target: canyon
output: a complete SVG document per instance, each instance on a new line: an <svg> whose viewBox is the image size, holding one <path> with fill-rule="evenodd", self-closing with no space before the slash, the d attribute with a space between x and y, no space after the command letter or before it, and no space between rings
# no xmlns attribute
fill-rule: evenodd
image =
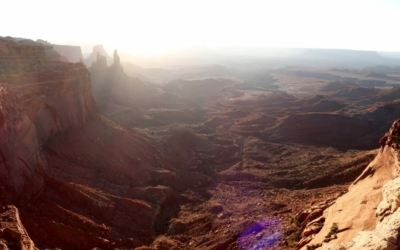
<svg viewBox="0 0 400 250"><path fill-rule="evenodd" d="M0 150L1 154L0 167L0 244L3 249L135 249L139 250L168 249L314 249L319 247L327 249L364 249L372 244L374 249L397 249L397 188L399 120L391 124L400 117L400 92L396 85L400 80L393 72L377 73L383 69L371 67L358 72L289 67L245 73L218 66L157 71L155 79L163 77L169 80L161 85L149 80L155 69L141 70L145 76L139 78L128 75L125 64L115 49L112 59L101 46L95 46L92 55L82 60L80 49L57 46L37 41L0 38ZM395 66L387 69L397 72Z"/></svg>

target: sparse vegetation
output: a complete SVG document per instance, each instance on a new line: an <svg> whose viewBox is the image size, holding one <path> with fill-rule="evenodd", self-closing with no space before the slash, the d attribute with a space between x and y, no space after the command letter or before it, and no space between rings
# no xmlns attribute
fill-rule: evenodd
<svg viewBox="0 0 400 250"><path fill-rule="evenodd" d="M291 219L291 223L293 223L297 226L295 227L300 227L301 225L301 224L297 219L297 218L290 216Z"/></svg>
<svg viewBox="0 0 400 250"><path fill-rule="evenodd" d="M298 229L298 230L294 232L289 236L287 238L287 240L286 238L289 247L295 247L301 238L301 229Z"/></svg>
<svg viewBox="0 0 400 250"><path fill-rule="evenodd" d="M337 223L333 223L331 227L330 231L325 238L331 238L331 236L336 237L336 234L338 231L339 230L338 225Z"/></svg>

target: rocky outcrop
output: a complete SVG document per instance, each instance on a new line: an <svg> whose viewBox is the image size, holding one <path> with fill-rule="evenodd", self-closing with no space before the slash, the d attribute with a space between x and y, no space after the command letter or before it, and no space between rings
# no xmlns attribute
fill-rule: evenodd
<svg viewBox="0 0 400 250"><path fill-rule="evenodd" d="M43 45L35 43L24 44L8 39L0 39L0 128L1 132L0 141L0 197L2 203L20 201L38 191L42 185L46 163L40 149L41 145L54 133L81 126L87 122L96 112L96 105L91 94L90 74L82 63L66 63L55 61L47 56L46 49Z"/></svg>
<svg viewBox="0 0 400 250"><path fill-rule="evenodd" d="M400 147L398 139L400 135L400 119L394 122L389 132L380 141L381 149L376 157L350 187L349 192L342 196L330 207L322 215L325 219L324 225L320 232L313 237L312 241L308 244L308 248L313 248L322 245L323 249L341 250L372 249L399 249L400 210L397 210L400 206L399 200L400 196L400 179L398 175L400 167L398 149ZM333 235L336 237L329 237Z"/></svg>
<svg viewBox="0 0 400 250"><path fill-rule="evenodd" d="M347 243L342 243L339 245L339 249L350 249L354 250L359 249L383 249L392 250L398 249L399 245L398 241L400 225L400 210L397 210L400 204L399 204L398 200L400 196L400 178L397 178L387 183L382 189L383 200L380 202L376 211L377 222L375 230L371 231L361 231L355 236L351 242Z"/></svg>
<svg viewBox="0 0 400 250"><path fill-rule="evenodd" d="M34 243L30 238L27 232L22 224L19 216L18 209L14 206L2 206L0 209L0 249L5 250L11 249L32 250L37 250Z"/></svg>
<svg viewBox="0 0 400 250"><path fill-rule="evenodd" d="M113 60L107 53L104 48L103 45L95 45L93 48L93 50L89 57L85 58L84 61L85 65L88 67L89 67L93 64L92 63L96 62L98 58L98 54L105 57L106 59L107 65L111 65Z"/></svg>
<svg viewBox="0 0 400 250"><path fill-rule="evenodd" d="M91 80L93 88L93 95L96 101L100 106L109 100L112 100L117 103L122 103L128 105L135 105L135 108L149 103L154 96L158 93L157 88L137 78L130 77L125 73L120 61L120 58L116 49L114 52L113 64L108 67L106 63L107 57L104 56L99 52L96 57L96 61L94 61L89 69L91 76Z"/></svg>
<svg viewBox="0 0 400 250"><path fill-rule="evenodd" d="M325 219L322 215L324 210L331 205L334 201L334 199L330 199L313 206L309 209L308 209L297 214L296 219L300 224L302 229L301 239L297 245L298 249L302 247L311 241L315 235L322 229Z"/></svg>

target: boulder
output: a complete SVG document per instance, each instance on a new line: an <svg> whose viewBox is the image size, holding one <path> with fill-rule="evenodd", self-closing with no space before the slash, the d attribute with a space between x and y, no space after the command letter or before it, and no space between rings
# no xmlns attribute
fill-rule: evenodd
<svg viewBox="0 0 400 250"><path fill-rule="evenodd" d="M10 249L33 250L37 250L34 243L30 238L27 232L21 222L19 215L18 209L14 206L2 206L0 209L0 230L2 233L0 237L0 249Z"/></svg>

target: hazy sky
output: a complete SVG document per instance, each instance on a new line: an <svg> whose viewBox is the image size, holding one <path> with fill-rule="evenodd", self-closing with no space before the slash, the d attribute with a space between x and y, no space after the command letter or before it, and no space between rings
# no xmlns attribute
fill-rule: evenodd
<svg viewBox="0 0 400 250"><path fill-rule="evenodd" d="M393 51L400 51L400 0L271 0L255 1L215 0L211 1L203 0L198 1L190 0L177 1L173 0L161 0L157 1L145 0L138 1L130 0L123 1L119 0L106 1L98 0L61 0L57 1L31 0L2 0L0 4L2 11L0 18L0 36L14 36L34 39L41 38L53 43L63 44L90 45L99 43L126 51L152 53L181 46L203 45L208 47L217 46L271 46L294 47L338 48Z"/></svg>

